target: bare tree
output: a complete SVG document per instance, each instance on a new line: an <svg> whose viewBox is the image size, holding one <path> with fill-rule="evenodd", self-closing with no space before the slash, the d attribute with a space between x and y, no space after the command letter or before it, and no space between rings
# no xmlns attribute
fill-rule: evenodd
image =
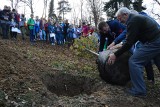
<svg viewBox="0 0 160 107"><path fill-rule="evenodd" d="M62 13L63 15L63 21L64 19L64 14L66 14L66 13L71 11L72 7L71 9L69 2L66 0L62 0L58 2L59 7L56 9L59 10L59 17Z"/></svg>
<svg viewBox="0 0 160 107"><path fill-rule="evenodd" d="M73 22L74 25L78 25L79 18L78 17L78 13L80 12L76 11L76 8L74 7L78 7L73 4L72 11L72 15L71 15Z"/></svg>
<svg viewBox="0 0 160 107"><path fill-rule="evenodd" d="M8 0L12 3L11 4L12 10L14 7L14 0Z"/></svg>
<svg viewBox="0 0 160 107"><path fill-rule="evenodd" d="M158 0L153 0L159 5L160 5L160 1Z"/></svg>
<svg viewBox="0 0 160 107"><path fill-rule="evenodd" d="M157 5L157 3L160 7L160 2L157 1L157 0L153 0L155 1L153 4L153 6L151 12L156 18L156 20L160 19L160 14L159 14L154 11L155 9L155 5Z"/></svg>
<svg viewBox="0 0 160 107"><path fill-rule="evenodd" d="M44 1L44 5L42 17L44 16L46 19L47 14L46 16L47 5L47 1L49 0L44 0L43 3Z"/></svg>
<svg viewBox="0 0 160 107"><path fill-rule="evenodd" d="M19 5L18 4L22 1L20 0L8 0L12 3L11 4L12 9L18 9Z"/></svg>
<svg viewBox="0 0 160 107"><path fill-rule="evenodd" d="M96 27L97 27L101 14L102 16L103 10L103 4L102 0L87 0L87 3L90 9L90 12L93 17L94 22ZM91 18L90 17L90 19L91 19Z"/></svg>
<svg viewBox="0 0 160 107"><path fill-rule="evenodd" d="M48 17L53 17L51 16L55 13L54 8L54 0L51 0L49 5L49 9L48 14L49 12Z"/></svg>
<svg viewBox="0 0 160 107"><path fill-rule="evenodd" d="M34 2L33 0L19 0L24 3L30 8L31 12L31 14L34 14L33 8Z"/></svg>
<svg viewBox="0 0 160 107"><path fill-rule="evenodd" d="M84 1L82 0L80 0L80 5L81 17L81 22L82 22L83 10Z"/></svg>

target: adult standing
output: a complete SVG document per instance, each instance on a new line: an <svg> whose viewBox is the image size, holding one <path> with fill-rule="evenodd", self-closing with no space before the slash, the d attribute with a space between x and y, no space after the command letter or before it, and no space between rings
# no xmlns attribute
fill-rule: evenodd
<svg viewBox="0 0 160 107"><path fill-rule="evenodd" d="M21 21L19 23L20 28L22 35L22 40L25 40L25 25L26 19L24 14L21 14Z"/></svg>
<svg viewBox="0 0 160 107"><path fill-rule="evenodd" d="M2 31L1 24L1 18L0 19L0 37L2 35ZM2 16L2 12L3 12L0 8L0 17Z"/></svg>
<svg viewBox="0 0 160 107"><path fill-rule="evenodd" d="M145 96L147 92L146 91L146 86L144 82L143 75L143 67L152 59L156 60L156 62L159 62L158 65L159 66L160 66L160 30L155 21L148 17L142 15L136 14L131 14L130 10L128 8L124 7L122 7L122 8L118 10L116 14L117 18L121 23L125 23L127 26L127 38L125 44L119 50L114 53L109 55L108 64L113 64L116 59L116 57L118 57L131 48L133 44L135 44L138 40L144 44L137 50L135 52L130 58L129 61L129 65L131 81L133 86L131 89L127 90L127 94L128 93L134 96Z"/></svg>
<svg viewBox="0 0 160 107"><path fill-rule="evenodd" d="M9 27L9 13L10 11L7 6L4 6L4 7L3 11L1 11L0 16L2 31L2 38L5 39L9 39L8 35Z"/></svg>
<svg viewBox="0 0 160 107"><path fill-rule="evenodd" d="M40 21L38 16L36 16L35 23L35 39L38 39L38 35L40 31Z"/></svg>
<svg viewBox="0 0 160 107"><path fill-rule="evenodd" d="M83 37L87 37L88 35L89 28L87 24L86 26L86 22L83 22L82 25L82 35Z"/></svg>
<svg viewBox="0 0 160 107"><path fill-rule="evenodd" d="M34 28L35 23L33 18L34 16L35 15L31 14L31 18L28 20L27 25L29 26L30 36L30 41L32 46L34 43L35 35L34 37L35 33Z"/></svg>
<svg viewBox="0 0 160 107"><path fill-rule="evenodd" d="M64 36L65 41L69 42L68 41L67 34L68 36L67 30L69 27L68 19L67 21L66 19L63 27L64 35Z"/></svg>

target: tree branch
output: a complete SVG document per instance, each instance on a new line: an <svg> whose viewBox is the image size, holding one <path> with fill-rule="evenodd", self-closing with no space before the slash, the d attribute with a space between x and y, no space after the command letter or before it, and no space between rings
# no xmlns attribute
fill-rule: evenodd
<svg viewBox="0 0 160 107"><path fill-rule="evenodd" d="M160 15L156 13L155 14L153 10L154 8L155 3L154 5L153 3L153 7L151 11L152 14L158 17L159 20L160 16Z"/></svg>
<svg viewBox="0 0 160 107"><path fill-rule="evenodd" d="M160 2L158 0L153 0L157 3L158 3L159 6L160 4Z"/></svg>

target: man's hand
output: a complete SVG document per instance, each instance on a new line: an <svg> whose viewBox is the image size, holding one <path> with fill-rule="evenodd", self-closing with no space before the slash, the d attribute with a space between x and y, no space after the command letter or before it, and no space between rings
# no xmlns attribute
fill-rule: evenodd
<svg viewBox="0 0 160 107"><path fill-rule="evenodd" d="M122 47L122 44L118 44L110 48L111 50L116 49L118 49Z"/></svg>
<svg viewBox="0 0 160 107"><path fill-rule="evenodd" d="M8 20L8 17L4 17L5 20Z"/></svg>
<svg viewBox="0 0 160 107"><path fill-rule="evenodd" d="M107 49L111 49L111 47L115 46L115 42L112 42L107 48Z"/></svg>
<svg viewBox="0 0 160 107"><path fill-rule="evenodd" d="M111 55L110 53L108 60L108 64L110 65L114 64L114 63L116 59L116 57L114 53L112 53Z"/></svg>

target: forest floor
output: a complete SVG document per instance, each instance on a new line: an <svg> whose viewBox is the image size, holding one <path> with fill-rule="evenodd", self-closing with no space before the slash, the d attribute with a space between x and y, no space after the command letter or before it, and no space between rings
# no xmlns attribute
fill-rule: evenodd
<svg viewBox="0 0 160 107"><path fill-rule="evenodd" d="M85 57L79 56L75 54L74 50L68 49L67 45L55 46L42 42L38 41L35 45L30 45L28 38L24 43L20 38L16 42L13 40L4 40L0 39L0 107L160 107L160 74L154 66L155 76L156 85L150 84L146 79L146 75L145 78L148 92L146 98L142 98L134 97L127 95L124 91L129 85L124 87L113 85L108 84L101 80L97 69L96 60L97 57Z"/></svg>

